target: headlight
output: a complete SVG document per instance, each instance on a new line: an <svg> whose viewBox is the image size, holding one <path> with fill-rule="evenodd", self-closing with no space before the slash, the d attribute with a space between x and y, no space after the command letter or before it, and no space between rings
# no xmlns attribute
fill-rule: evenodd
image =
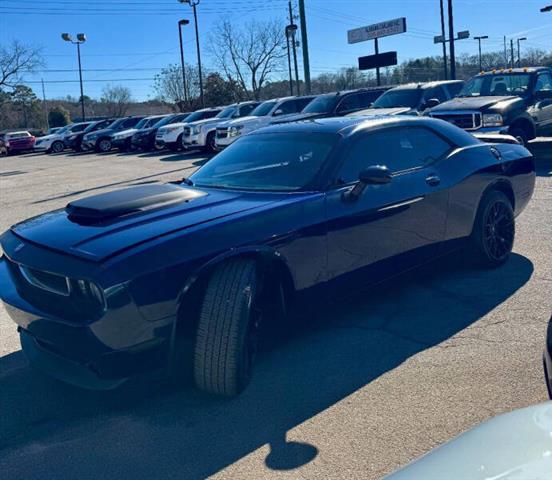
<svg viewBox="0 0 552 480"><path fill-rule="evenodd" d="M243 125L239 126L233 126L229 128L229 137L235 137L241 135L241 131L244 129Z"/></svg>
<svg viewBox="0 0 552 480"><path fill-rule="evenodd" d="M201 130L201 127L199 126L194 126L192 129L192 135L196 135L200 134Z"/></svg>
<svg viewBox="0 0 552 480"><path fill-rule="evenodd" d="M71 286L73 294L83 302L89 302L96 305L101 307L105 307L105 300L103 292L97 285L93 283L86 280L82 280L71 280Z"/></svg>
<svg viewBox="0 0 552 480"><path fill-rule="evenodd" d="M503 126L504 122L502 115L498 114L484 114L483 117L483 126L486 127L494 127Z"/></svg>
<svg viewBox="0 0 552 480"><path fill-rule="evenodd" d="M0 257L1 259L4 255L4 253L1 243L0 245Z"/></svg>
<svg viewBox="0 0 552 480"><path fill-rule="evenodd" d="M162 131L160 133L164 135L165 134L179 130L182 127L170 127L166 128Z"/></svg>

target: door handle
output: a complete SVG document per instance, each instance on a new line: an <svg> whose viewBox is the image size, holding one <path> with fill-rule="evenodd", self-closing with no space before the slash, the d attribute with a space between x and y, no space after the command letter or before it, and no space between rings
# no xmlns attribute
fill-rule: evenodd
<svg viewBox="0 0 552 480"><path fill-rule="evenodd" d="M426 178L426 183L431 186L437 186L440 184L441 180L439 176L435 175L431 175Z"/></svg>

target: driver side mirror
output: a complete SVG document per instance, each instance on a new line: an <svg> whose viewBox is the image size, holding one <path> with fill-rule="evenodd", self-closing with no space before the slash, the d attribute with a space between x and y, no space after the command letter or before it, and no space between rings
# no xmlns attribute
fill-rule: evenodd
<svg viewBox="0 0 552 480"><path fill-rule="evenodd" d="M281 109L277 109L273 114L273 116L279 116L283 114L285 112Z"/></svg>
<svg viewBox="0 0 552 480"><path fill-rule="evenodd" d="M425 109L430 109L440 105L441 102L438 99L434 98L433 98L426 100L424 105Z"/></svg>
<svg viewBox="0 0 552 480"><path fill-rule="evenodd" d="M382 185L390 183L392 180L392 175L387 166L379 165L374 165L368 167L360 172L358 181L352 189L347 192L345 192L343 198L349 201L355 201L361 196L368 185Z"/></svg>

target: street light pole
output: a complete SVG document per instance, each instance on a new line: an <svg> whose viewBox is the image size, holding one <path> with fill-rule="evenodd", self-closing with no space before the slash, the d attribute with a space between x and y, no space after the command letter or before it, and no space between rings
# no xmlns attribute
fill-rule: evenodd
<svg viewBox="0 0 552 480"><path fill-rule="evenodd" d="M182 77L183 83L184 101L186 104L188 103L187 86L185 67L184 55L183 42L182 27L189 24L189 20L183 19L178 22L179 28L180 49L181 61Z"/></svg>
<svg viewBox="0 0 552 480"><path fill-rule="evenodd" d="M444 6L444 0L440 0L440 7L441 29L441 33L444 40L446 37L445 23ZM443 40L443 51L444 73L444 80L448 80L447 56L446 44Z"/></svg>
<svg viewBox="0 0 552 480"><path fill-rule="evenodd" d="M482 62L482 52L481 41L490 37L487 36L478 36L473 38L478 41L479 47L479 71L481 72L483 71Z"/></svg>
<svg viewBox="0 0 552 480"><path fill-rule="evenodd" d="M456 68L454 34L454 28L453 5L452 0L448 0L449 37L450 39L450 76L452 80L456 80Z"/></svg>
<svg viewBox="0 0 552 480"><path fill-rule="evenodd" d="M86 41L86 36L82 33L77 34L77 40L73 42L71 35L67 33L62 33L62 39L65 41L70 42L77 45L78 64L79 70L80 90L81 96L80 94L81 105L82 121L86 121L85 112L84 97L81 60L80 45Z"/></svg>
<svg viewBox="0 0 552 480"><path fill-rule="evenodd" d="M290 24L286 29L286 33L292 45L292 50L293 54L295 75L296 83L296 91L299 96L301 92L299 77L297 56L296 39L296 35L298 28L294 23L292 7L291 1L289 1L289 6Z"/></svg>
<svg viewBox="0 0 552 480"><path fill-rule="evenodd" d="M521 67L521 47L520 45L521 41L524 41L528 39L526 37L522 37L517 39L518 61L518 67Z"/></svg>
<svg viewBox="0 0 552 480"><path fill-rule="evenodd" d="M287 49L288 65L289 73L289 77L290 95L293 96L293 81L292 70L291 61L290 44L290 40L288 32L288 27L286 27L285 36L286 34Z"/></svg>
<svg viewBox="0 0 552 480"><path fill-rule="evenodd" d="M195 27L196 41L197 55L198 59L199 81L200 93L201 103L202 107L205 107L204 93L203 88L203 77L201 61L201 54L200 49L199 34L197 14L197 6L200 2L200 0L177 0L181 3L188 3L192 7L194 16Z"/></svg>

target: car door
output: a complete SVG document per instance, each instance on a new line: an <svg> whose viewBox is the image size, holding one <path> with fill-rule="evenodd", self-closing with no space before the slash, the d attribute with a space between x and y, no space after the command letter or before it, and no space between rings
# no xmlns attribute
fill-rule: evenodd
<svg viewBox="0 0 552 480"><path fill-rule="evenodd" d="M433 131L423 127L389 127L379 131L359 133L344 156L343 164L335 178L335 185L327 194L328 260L328 279L342 286L349 285L344 280L354 279L359 283L371 283L422 263L438 253L445 234L448 203L448 191L440 182L438 165L440 160L453 150L453 145ZM358 199L353 201L347 200L344 196L357 181L360 171L372 165L386 165L392 173L392 182L382 185L369 185Z"/></svg>
<svg viewBox="0 0 552 480"><path fill-rule="evenodd" d="M537 124L537 131L538 135L550 134L552 131L552 74L548 72L543 72L538 75L534 91L535 104L530 108L531 114L535 119Z"/></svg>

